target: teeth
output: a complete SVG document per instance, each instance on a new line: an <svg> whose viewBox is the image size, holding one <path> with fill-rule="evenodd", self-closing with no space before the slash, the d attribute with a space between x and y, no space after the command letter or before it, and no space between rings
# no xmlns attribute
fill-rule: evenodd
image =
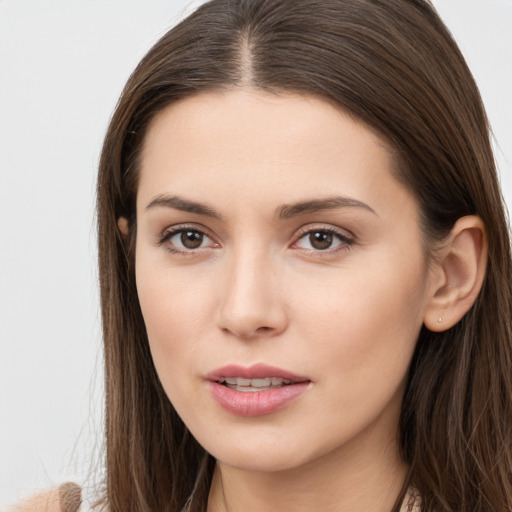
<svg viewBox="0 0 512 512"><path fill-rule="evenodd" d="M285 385L291 384L292 380L274 377L270 377L258 379L249 379L237 377L226 377L218 379L218 382L222 384L224 383L231 389L246 391L259 391L273 388L274 387L281 387Z"/></svg>
<svg viewBox="0 0 512 512"><path fill-rule="evenodd" d="M250 381L250 385L254 387L267 387L271 385L272 385L272 378L264 378L262 379L251 379Z"/></svg>

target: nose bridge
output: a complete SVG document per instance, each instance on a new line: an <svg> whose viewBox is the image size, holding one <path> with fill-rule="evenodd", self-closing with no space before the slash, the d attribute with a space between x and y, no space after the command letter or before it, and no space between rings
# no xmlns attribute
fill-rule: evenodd
<svg viewBox="0 0 512 512"><path fill-rule="evenodd" d="M275 257L267 251L250 243L240 244L232 250L226 261L226 267L224 271L220 305L220 328L242 338L275 335L283 330L286 324L285 310L279 287L279 273L278 264Z"/></svg>

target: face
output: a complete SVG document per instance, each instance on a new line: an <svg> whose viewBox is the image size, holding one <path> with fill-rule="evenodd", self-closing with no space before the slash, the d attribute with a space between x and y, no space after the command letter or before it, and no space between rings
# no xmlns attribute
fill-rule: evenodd
<svg viewBox="0 0 512 512"><path fill-rule="evenodd" d="M156 117L149 129L142 155L137 203L136 275L138 293L156 369L168 397L194 436L213 456L228 466L257 470L282 470L303 466L331 456L371 457L394 441L405 379L429 294L429 267L421 241L416 200L393 176L393 158L385 143L374 132L322 99L296 95L272 95L247 89L198 95L173 104Z"/></svg>

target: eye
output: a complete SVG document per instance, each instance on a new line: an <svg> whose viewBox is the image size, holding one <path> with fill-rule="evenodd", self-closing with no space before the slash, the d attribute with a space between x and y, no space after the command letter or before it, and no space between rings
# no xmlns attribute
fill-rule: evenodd
<svg viewBox="0 0 512 512"><path fill-rule="evenodd" d="M181 253L191 252L195 250L210 247L217 247L218 245L208 236L202 231L197 229L182 227L177 227L179 228L168 229L162 236L159 241L159 245L165 245L170 252Z"/></svg>
<svg viewBox="0 0 512 512"><path fill-rule="evenodd" d="M203 243L207 237L202 233L197 231L193 231L187 230L177 234L171 237L170 241L175 245L180 245L184 248L189 249L196 249L202 246Z"/></svg>
<svg viewBox="0 0 512 512"><path fill-rule="evenodd" d="M313 251L318 251L331 252L343 247L347 247L353 244L354 240L343 234L330 228L327 229L317 229L309 230L300 236L300 237L294 245L298 248Z"/></svg>

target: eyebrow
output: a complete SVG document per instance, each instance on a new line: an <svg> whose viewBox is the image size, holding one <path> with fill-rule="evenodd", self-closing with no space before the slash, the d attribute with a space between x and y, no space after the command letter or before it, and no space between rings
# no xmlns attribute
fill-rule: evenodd
<svg viewBox="0 0 512 512"><path fill-rule="evenodd" d="M291 204L285 204L278 208L276 212L277 219L285 220L305 214L325 210L329 210L346 207L362 208L376 215L378 214L369 206L365 203L355 199L343 196L331 196L331 197L307 200ZM220 220L222 220L222 216L212 208L204 204L186 199L178 196L171 196L163 194L157 196L146 206L145 211L158 207L165 207L179 210Z"/></svg>
<svg viewBox="0 0 512 512"><path fill-rule="evenodd" d="M370 206L365 203L355 199L343 196L333 196L328 198L308 200L288 205L284 205L277 210L277 217L281 219L289 219L301 215L309 213L313 213L318 211L335 209L339 208L348 207L362 208L378 216L376 212Z"/></svg>
<svg viewBox="0 0 512 512"><path fill-rule="evenodd" d="M158 207L164 207L171 208L186 212L209 217L221 220L221 216L213 209L203 204L176 196L160 195L150 201L150 203L146 206L145 211Z"/></svg>

